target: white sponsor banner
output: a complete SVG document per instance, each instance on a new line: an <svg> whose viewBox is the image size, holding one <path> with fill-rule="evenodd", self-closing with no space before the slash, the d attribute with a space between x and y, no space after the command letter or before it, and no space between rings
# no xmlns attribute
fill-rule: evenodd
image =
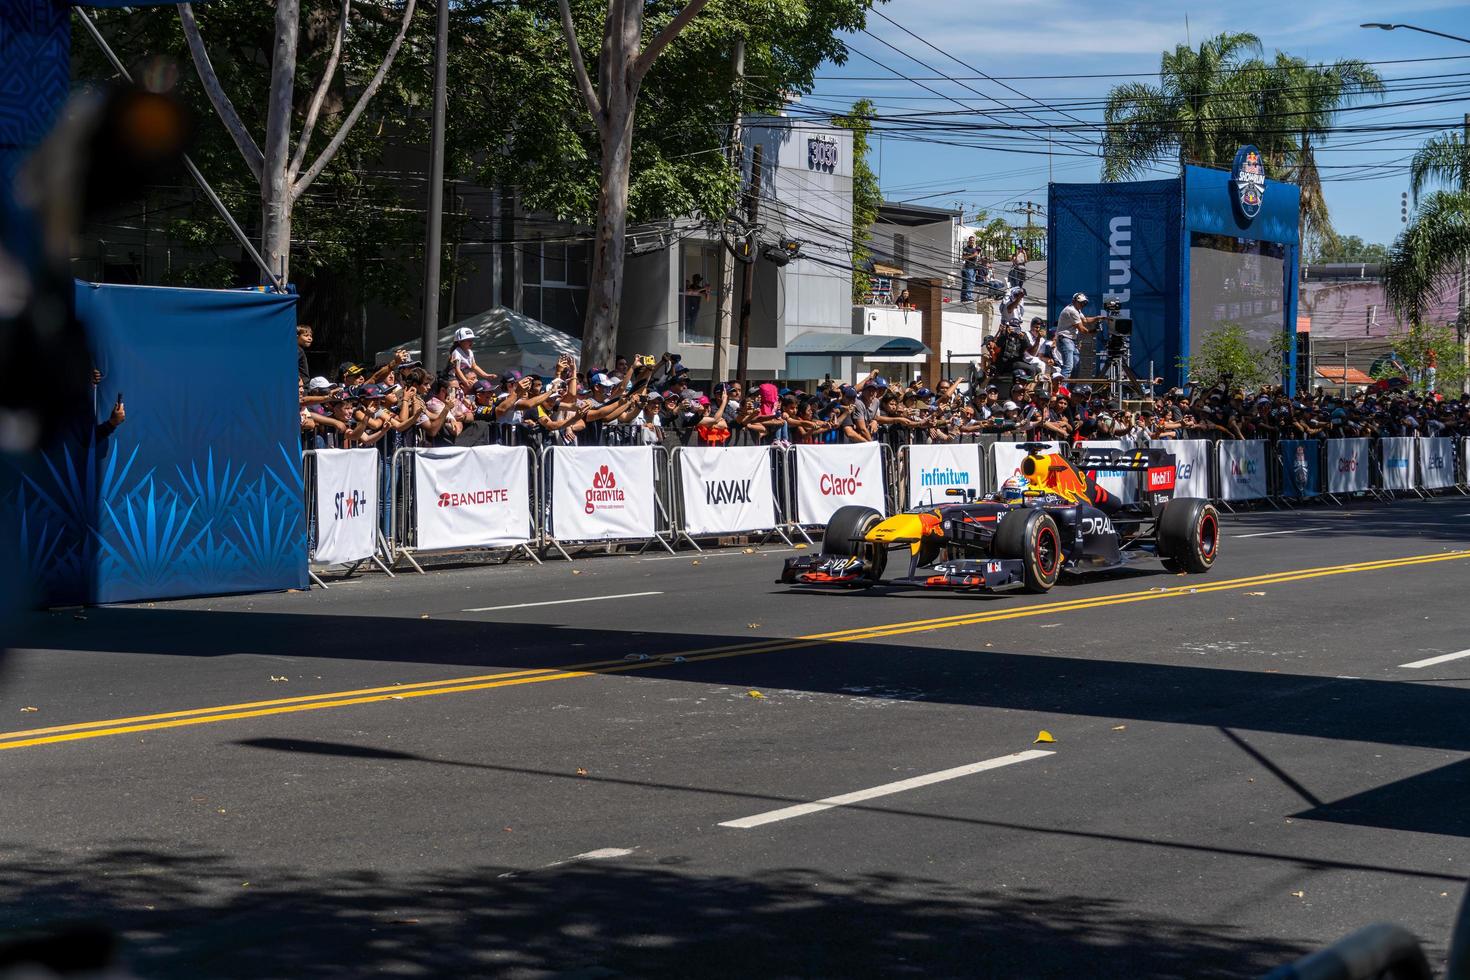
<svg viewBox="0 0 1470 980"><path fill-rule="evenodd" d="M1111 471L1099 469L1095 478L1098 485L1106 492L1124 503L1136 502L1138 494L1137 490L1140 473L1124 471ZM1134 447L1132 440L1101 440L1097 441L1085 441L1080 445L1085 449L1113 449L1131 451Z"/></svg>
<svg viewBox="0 0 1470 980"><path fill-rule="evenodd" d="M1414 486L1414 444L1417 440L1411 437L1388 437L1380 439L1382 488L1389 490L1409 490Z"/></svg>
<svg viewBox="0 0 1470 980"><path fill-rule="evenodd" d="M1455 483L1453 448L1451 439L1443 437L1426 437L1418 440L1418 450L1421 485L1428 489L1438 489L1450 487Z"/></svg>
<svg viewBox="0 0 1470 980"><path fill-rule="evenodd" d="M1327 439L1326 444L1327 453L1326 470L1327 491L1331 493L1355 493L1366 492L1369 488L1371 440L1364 438L1347 438L1343 439Z"/></svg>
<svg viewBox="0 0 1470 980"><path fill-rule="evenodd" d="M1268 495L1266 452L1266 443L1262 440L1231 441L1219 442L1220 497L1225 500L1247 500L1263 498Z"/></svg>
<svg viewBox="0 0 1470 980"><path fill-rule="evenodd" d="M523 446L438 447L414 453L417 538L415 548L422 550L478 546L508 546L531 541L531 511L529 481L529 454Z"/></svg>
<svg viewBox="0 0 1470 980"><path fill-rule="evenodd" d="M377 528L379 453L372 449L324 449L315 451L316 509L316 544L313 557L316 562L327 564L347 563L369 558L375 553Z"/></svg>
<svg viewBox="0 0 1470 980"><path fill-rule="evenodd" d="M980 446L975 444L934 445L915 444L903 449L908 458L907 499L910 507L952 502L945 495L950 488L974 490L978 496L985 491L984 469Z"/></svg>
<svg viewBox="0 0 1470 980"><path fill-rule="evenodd" d="M824 524L839 507L850 505L866 506L886 514L885 486L880 443L801 445L795 446L795 492L798 522L802 524Z"/></svg>
<svg viewBox="0 0 1470 980"><path fill-rule="evenodd" d="M1209 476L1210 454L1210 443L1206 440L1156 440L1151 444L1175 455L1176 480L1174 492L1175 497L1191 497L1208 499L1211 495Z"/></svg>
<svg viewBox="0 0 1470 980"><path fill-rule="evenodd" d="M992 448L996 486L998 489L1010 476L1018 475L1021 462L1027 454L1024 450L1019 449L1020 443L996 442ZM1047 453L1059 451L1059 444L1055 442L1045 442L1041 451Z"/></svg>
<svg viewBox="0 0 1470 980"><path fill-rule="evenodd" d="M656 491L653 446L632 446L628 447L556 447L551 452L551 516L553 537L565 541L651 538L655 536Z"/></svg>
<svg viewBox="0 0 1470 980"><path fill-rule="evenodd" d="M682 530L691 535L763 530L775 527L777 522L770 447L734 447L708 448L692 447L678 450L675 454L683 503Z"/></svg>

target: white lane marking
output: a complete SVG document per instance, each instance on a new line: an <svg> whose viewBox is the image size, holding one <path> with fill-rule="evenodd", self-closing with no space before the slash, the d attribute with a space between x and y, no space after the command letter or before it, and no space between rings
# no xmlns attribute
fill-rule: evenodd
<svg viewBox="0 0 1470 980"><path fill-rule="evenodd" d="M693 552L676 555L669 555L649 557L638 559L644 562L678 560L685 560L702 561L708 559L728 557L757 557L765 555L798 550L794 548L772 548L774 549L758 550L747 556L743 551L729 552Z"/></svg>
<svg viewBox="0 0 1470 980"><path fill-rule="evenodd" d="M660 591L643 592L546 601L464 609L463 612L482 612L577 603L639 597L655 596L665 594Z"/></svg>
<svg viewBox="0 0 1470 980"><path fill-rule="evenodd" d="M1291 534L1325 530L1331 530L1332 528L1325 526L1309 527L1235 535L1231 536L1235 538L1253 538L1267 536Z"/></svg>
<svg viewBox="0 0 1470 980"><path fill-rule="evenodd" d="M633 848L602 848L575 855L569 858L540 866L540 871L564 866L579 861L589 861L613 859L627 856L635 853ZM521 871L512 871L497 875L499 879L518 877L527 872Z"/></svg>
<svg viewBox="0 0 1470 980"><path fill-rule="evenodd" d="M771 823L898 793L932 784L1055 754L1047 750L1028 750L1017 753L915 777L809 803L797 805L722 823L718 826L740 829L749 829Z"/></svg>
<svg viewBox="0 0 1470 980"><path fill-rule="evenodd" d="M1458 651L1400 665L1401 668L1416 669L1424 668L1459 659L1470 657L1470 649Z"/></svg>

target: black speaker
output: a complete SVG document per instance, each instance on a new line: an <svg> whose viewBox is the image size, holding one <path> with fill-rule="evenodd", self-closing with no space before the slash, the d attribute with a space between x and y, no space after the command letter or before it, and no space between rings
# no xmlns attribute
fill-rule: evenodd
<svg viewBox="0 0 1470 980"><path fill-rule="evenodd" d="M1130 336L1132 331L1133 323L1131 318L1116 318L1111 320L1109 332L1113 335L1122 336Z"/></svg>

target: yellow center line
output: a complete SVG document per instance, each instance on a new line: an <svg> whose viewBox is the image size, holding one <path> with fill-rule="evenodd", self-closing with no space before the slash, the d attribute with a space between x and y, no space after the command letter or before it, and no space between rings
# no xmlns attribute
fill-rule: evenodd
<svg viewBox="0 0 1470 980"><path fill-rule="evenodd" d="M709 647L640 660L608 660L507 672L167 712L0 733L0 750L322 709L458 693L666 667L675 656L691 663L821 646L1120 605L1228 591L1249 586L1287 583L1323 577L1385 570L1470 558L1470 550L1270 573L1215 582L1192 578L1197 584L1069 600L1033 603L1016 607L813 634L787 639Z"/></svg>

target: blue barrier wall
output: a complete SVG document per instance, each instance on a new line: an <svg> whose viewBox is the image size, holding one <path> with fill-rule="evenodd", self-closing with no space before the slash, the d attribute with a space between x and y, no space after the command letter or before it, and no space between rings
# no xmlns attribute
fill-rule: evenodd
<svg viewBox="0 0 1470 980"><path fill-rule="evenodd" d="M66 438L24 463L18 487L0 506L6 526L17 529L24 563L43 603L105 602L306 587L307 575L295 362L296 297L251 291L220 291L76 284L76 309L89 334L95 366L102 374L95 401ZM101 426L121 393L127 420L112 433Z"/></svg>

